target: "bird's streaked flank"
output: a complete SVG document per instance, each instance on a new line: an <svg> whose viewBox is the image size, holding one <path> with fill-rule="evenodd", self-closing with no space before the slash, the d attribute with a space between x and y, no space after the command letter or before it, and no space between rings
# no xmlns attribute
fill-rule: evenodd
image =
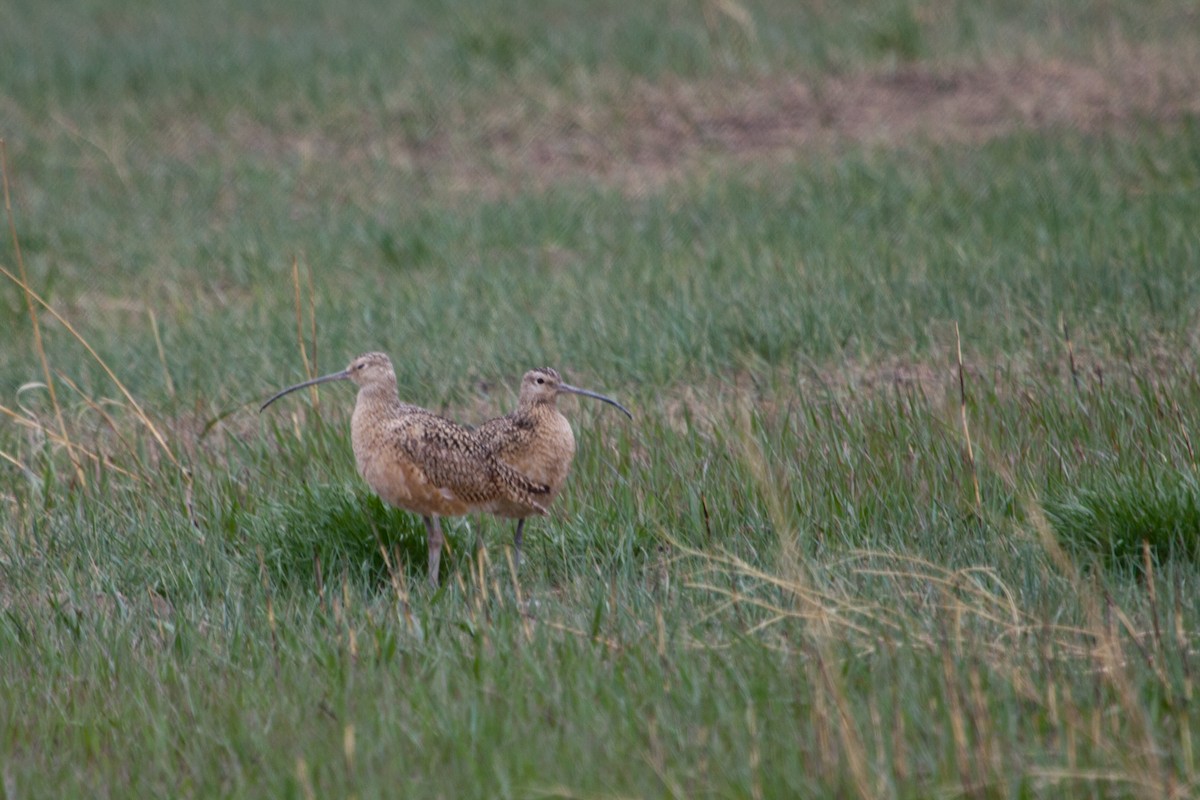
<svg viewBox="0 0 1200 800"><path fill-rule="evenodd" d="M515 548L518 565L524 521L535 514L545 514L565 482L576 447L571 427L555 405L558 395L565 392L591 397L615 406L632 419L629 410L609 397L564 383L556 371L545 367L529 371L523 378L517 410L472 428L400 400L392 362L384 353L368 353L355 358L346 369L285 388L264 402L260 411L290 392L325 382L351 379L359 388L352 420L352 444L358 471L372 489L388 504L422 515L426 525L429 549L429 582L436 587L443 541L439 518L481 512L516 519Z"/></svg>

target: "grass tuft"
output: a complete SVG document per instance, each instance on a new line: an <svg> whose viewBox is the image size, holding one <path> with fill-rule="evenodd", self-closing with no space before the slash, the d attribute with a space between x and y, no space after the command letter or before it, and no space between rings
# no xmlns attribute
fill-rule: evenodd
<svg viewBox="0 0 1200 800"><path fill-rule="evenodd" d="M908 62L914 61L924 54L924 45L921 26L912 3L904 0L896 3L886 12L881 15L871 36L871 45L881 55L892 56L901 61Z"/></svg>
<svg viewBox="0 0 1200 800"><path fill-rule="evenodd" d="M419 517L388 506L362 486L305 485L283 497L277 505L263 510L258 518L246 521L253 543L263 548L265 563L273 580L288 588L316 587L320 580L336 576L339 584L343 576L360 585L381 589L391 583L391 564L406 568L410 578L425 579L426 532ZM457 550L458 541L449 536L451 550Z"/></svg>
<svg viewBox="0 0 1200 800"><path fill-rule="evenodd" d="M1046 513L1058 536L1077 551L1094 553L1111 566L1130 569L1140 567L1144 543L1148 545L1156 557L1163 560L1178 558L1194 561L1200 560L1200 482L1194 472L1162 472L1139 475L1122 474L1067 492L1046 504Z"/></svg>

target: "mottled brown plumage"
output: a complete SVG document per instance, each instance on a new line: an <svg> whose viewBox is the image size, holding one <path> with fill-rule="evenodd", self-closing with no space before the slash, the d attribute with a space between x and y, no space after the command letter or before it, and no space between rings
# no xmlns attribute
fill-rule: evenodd
<svg viewBox="0 0 1200 800"><path fill-rule="evenodd" d="M615 406L632 419L630 412L620 404L606 396L564 383L556 369L538 368L528 372L523 376L517 409L510 414L484 422L474 431L484 451L501 462L510 465L528 479L546 487L547 491L537 500L547 508L557 496L565 482L575 451L575 441L570 424L557 408L556 401L560 393L572 393L595 398ZM505 498L497 503L496 515L517 518L514 541L517 561L519 565L524 522L537 510Z"/></svg>
<svg viewBox="0 0 1200 800"><path fill-rule="evenodd" d="M391 360L383 353L369 353L355 358L345 370L288 387L264 402L263 409L287 393L322 382L349 379L360 387L352 419L352 444L359 473L384 502L423 516L429 541L429 581L436 586L443 540L439 517L481 512L517 519L516 543L518 564L524 519L535 514L543 514L561 489L574 454L574 438L569 424L555 407L555 398L562 391L596 397L629 412L611 399L563 383L558 373L550 369L531 370L523 380L518 410L472 429L400 400Z"/></svg>

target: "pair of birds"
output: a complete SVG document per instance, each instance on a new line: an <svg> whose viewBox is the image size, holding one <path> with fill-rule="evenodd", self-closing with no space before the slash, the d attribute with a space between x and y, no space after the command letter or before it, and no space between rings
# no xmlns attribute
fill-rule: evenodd
<svg viewBox="0 0 1200 800"><path fill-rule="evenodd" d="M632 419L630 411L610 397L564 383L557 371L549 368L532 369L523 376L517 410L472 428L400 400L394 369L388 356L374 351L354 358L344 370L287 387L266 400L260 411L288 393L320 383L349 379L359 387L351 424L352 445L359 474L384 502L423 516L428 540L430 585L437 586L443 538L439 518L479 512L516 519L515 547L518 566L525 520L532 515L544 515L565 482L576 448L571 426L555 405L559 394L570 393L594 398L613 405Z"/></svg>

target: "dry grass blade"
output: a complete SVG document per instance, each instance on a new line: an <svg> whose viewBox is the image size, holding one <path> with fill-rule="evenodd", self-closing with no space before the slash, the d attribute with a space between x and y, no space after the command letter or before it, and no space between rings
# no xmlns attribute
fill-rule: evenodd
<svg viewBox="0 0 1200 800"><path fill-rule="evenodd" d="M830 608L839 607L840 599L828 594L814 590L805 585L791 579L779 576L758 568L733 555L707 553L687 547L668 536L667 540L683 555L699 559L710 567L725 567L742 576L790 593L796 599L814 609L814 616L822 612L828 612ZM721 593L728 594L732 597L736 594L731 590L721 589Z"/></svg>
<svg viewBox="0 0 1200 800"><path fill-rule="evenodd" d="M6 144L4 139L0 137L0 177L2 181L6 214L15 255L15 259L21 278L19 282L24 291L24 295L32 329L35 349L38 355L46 385L59 429L59 434L71 460L80 484L86 487L86 479L67 430L61 408L58 401L53 380L44 347L39 320L29 284L11 203L9 182Z"/></svg>
<svg viewBox="0 0 1200 800"><path fill-rule="evenodd" d="M38 421L0 404L0 413L9 417L19 425L29 430L36 431L47 437L50 441L65 447L67 446L66 440L57 432L47 427ZM92 461L127 477L138 478L134 474L113 464L110 460L74 442L73 446L76 451ZM16 460L12 463L19 464Z"/></svg>
<svg viewBox="0 0 1200 800"><path fill-rule="evenodd" d="M310 328L311 355L312 375L318 374L318 356L317 329L315 313L315 309L316 301L311 266L306 271L306 278L308 293L308 305Z"/></svg>
<svg viewBox="0 0 1200 800"><path fill-rule="evenodd" d="M954 321L954 327L956 342L958 380L960 392L960 409L961 421L966 444L966 450L973 484L976 513L982 518L982 500L975 455L968 422L967 409L967 398L965 388L965 373L962 354L961 340L958 322Z"/></svg>
<svg viewBox="0 0 1200 800"><path fill-rule="evenodd" d="M312 296L311 272L309 278L310 323L312 328L314 347L314 359L310 361L304 337L302 306L302 297L298 263L298 259L293 257L292 278L293 283L297 341L307 380L317 376L315 358L315 310L313 306L315 302ZM315 386L310 389L313 406L317 406L319 399L317 390Z"/></svg>
<svg viewBox="0 0 1200 800"><path fill-rule="evenodd" d="M705 586L707 590L735 601L735 606L750 604L768 612L768 618L751 628L751 632L771 627L786 619L803 619L808 633L806 645L819 668L818 682L838 715L838 724L834 726L841 744L842 758L859 797L875 797L881 792L872 779L869 754L851 710L842 673L828 666L839 661L834 655L834 642L848 631L864 637L869 635L865 627L844 618L855 614L877 619L879 615L873 607L862 607L816 589L799 547L799 532L788 510L790 504L784 495L785 478L774 473L766 451L753 430L749 408L742 406L738 440L734 443L765 505L776 536L781 576L773 576L729 554L716 559L741 575L778 588L796 608L785 608L737 590L713 584ZM679 551L700 558L704 564L713 564L704 554L682 546Z"/></svg>
<svg viewBox="0 0 1200 800"><path fill-rule="evenodd" d="M566 624L547 619L542 619L524 611L521 616L526 620L533 622L540 626L565 633L580 639L603 645L611 651L616 652L622 649L621 643L615 640L599 634L594 635L587 632Z"/></svg>
<svg viewBox="0 0 1200 800"><path fill-rule="evenodd" d="M167 443L166 439L125 385L85 338L74 327L69 321L60 314L43 298L30 287L28 283L1 265L0 273L17 285L62 325L85 349L95 362L99 365L130 404L139 420L150 433L165 455L183 474L187 473Z"/></svg>
<svg viewBox="0 0 1200 800"><path fill-rule="evenodd" d="M576 791L564 785L557 785L541 788L530 789L530 797L554 798L558 800L635 800L638 796L632 795L585 793Z"/></svg>
<svg viewBox="0 0 1200 800"><path fill-rule="evenodd" d="M135 446L122 435L115 419L105 410L102 405L86 395L75 382L59 372L59 377L86 403L88 407L101 417L127 450L137 467L141 475L146 474L146 468L138 454ZM106 465L124 475L131 477L137 477L128 471L115 466L109 460ZM113 401L109 401L119 407L121 405Z"/></svg>
<svg viewBox="0 0 1200 800"><path fill-rule="evenodd" d="M169 395L173 398L177 395L166 357L165 350L160 334L156 315L153 309L148 309L148 314L151 325L152 332L154 337L157 351L163 371L165 385Z"/></svg>
<svg viewBox="0 0 1200 800"><path fill-rule="evenodd" d="M732 604L741 604L768 612L771 616L750 626L746 632L751 633L759 632L786 620L801 620L825 624L836 621L840 627L864 636L870 636L872 631L845 618L850 614L857 613L879 622L885 622L882 618L868 612L866 608L844 608L829 606L817 606L819 610L809 611L784 608L780 605L754 596L744 592L738 592L719 585L697 581L688 581L685 585L689 588L695 589L724 597Z"/></svg>
<svg viewBox="0 0 1200 800"><path fill-rule="evenodd" d="M30 472L27 466L17 459L4 451L0 450L0 459L5 461L26 473Z"/></svg>
<svg viewBox="0 0 1200 800"><path fill-rule="evenodd" d="M948 589L962 590L977 597L986 604L995 605L1007 611L1012 625L1019 626L1024 615L1018 607L1013 593L994 570L988 567L971 567L954 570L942 567L920 557L902 554L884 553L866 550L851 554L850 560L858 560L884 558L890 561L914 565L915 569L855 568L856 574L896 578L940 585ZM983 587L966 579L977 575L986 577L997 587L1003 599L990 593ZM1003 624L999 618L992 618L995 622Z"/></svg>
<svg viewBox="0 0 1200 800"><path fill-rule="evenodd" d="M887 579L893 603L866 602L852 594L837 594L798 585L731 555L706 553L673 543L682 555L700 560L702 566L683 585L721 599L697 620L700 625L731 609L748 608L767 615L745 626L746 633L760 633L789 619L834 626L865 641L867 649L873 649L878 641L902 632L914 643L934 649L938 646L937 636L912 631L912 615L915 609L937 609L956 618L957 639L968 620L975 620L977 631L990 630L990 646L999 654L1031 632L1053 637L1055 650L1070 658L1089 658L1093 652L1094 631L1090 628L1050 623L1019 607L1013 592L990 567L947 569L915 556L861 550L838 563L848 567L850 576ZM802 603L796 608L761 596L764 588L783 592ZM1137 637L1132 622L1118 609L1115 614L1130 637ZM884 559L893 565L854 566L854 561ZM726 585L730 579L753 582L752 587L736 588ZM929 589L937 588L940 603L929 598Z"/></svg>
<svg viewBox="0 0 1200 800"><path fill-rule="evenodd" d="M1155 791L1159 784L1141 781L1127 773L1113 770L1097 770L1033 768L1030 774L1044 781L1056 784L1069 783L1116 784L1127 784L1140 791ZM1195 786L1181 786L1178 791L1160 797L1191 797Z"/></svg>
<svg viewBox="0 0 1200 800"><path fill-rule="evenodd" d="M1116 629L1105 622L1114 611L1121 625L1140 648L1141 644L1127 615L1100 592L1092 580L1082 578L1074 563L1057 542L1041 505L1026 499L1027 514L1050 558L1078 587L1083 608L1087 616L1090 637L1093 643L1090 653L1095 662L1097 672L1112 691L1129 722L1129 734L1117 753L1127 769L1121 779L1132 785L1143 797L1152 798L1179 796L1168 784L1171 778L1162 770L1160 743L1156 740L1155 731L1138 696L1122 652Z"/></svg>

